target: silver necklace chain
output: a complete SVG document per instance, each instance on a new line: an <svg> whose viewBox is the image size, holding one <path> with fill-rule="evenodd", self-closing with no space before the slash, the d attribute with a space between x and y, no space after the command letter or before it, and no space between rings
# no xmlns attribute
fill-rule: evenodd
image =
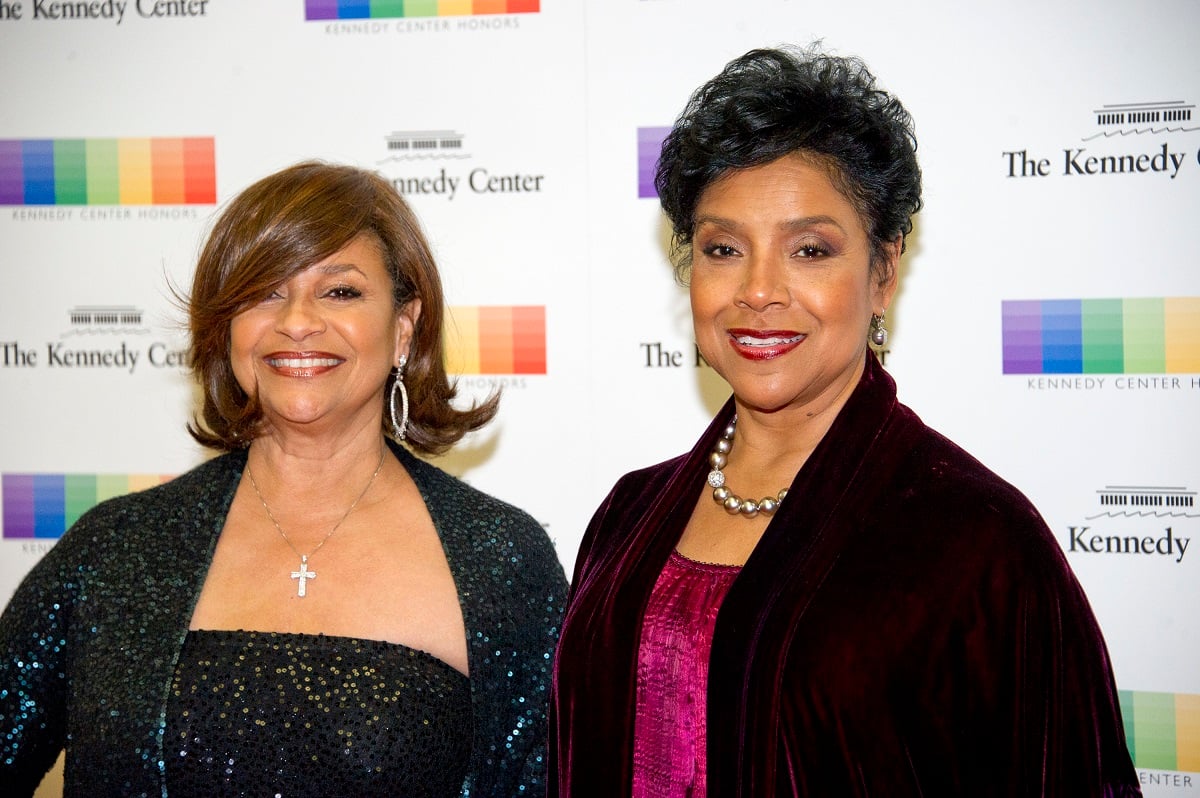
<svg viewBox="0 0 1200 798"><path fill-rule="evenodd" d="M383 466L386 449L381 447L380 460L371 477L361 492L338 521L313 550L306 555L301 553L288 537L276 519L264 498L254 477L247 459L246 472L253 489L264 509L267 516L286 543L301 560L299 570L291 572L291 578L298 580L298 597L306 597L306 581L315 577L317 573L309 570L307 565L308 559L319 551L338 529L369 490Z"/></svg>

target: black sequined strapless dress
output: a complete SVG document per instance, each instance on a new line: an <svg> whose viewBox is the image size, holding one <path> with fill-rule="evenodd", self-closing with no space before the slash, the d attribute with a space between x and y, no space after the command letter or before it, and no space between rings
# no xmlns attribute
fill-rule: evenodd
<svg viewBox="0 0 1200 798"><path fill-rule="evenodd" d="M468 767L471 742L470 684L468 678L432 655L394 643L318 635L233 631L191 631L186 637L168 701L165 745L168 794L174 796L453 796L458 794Z"/></svg>

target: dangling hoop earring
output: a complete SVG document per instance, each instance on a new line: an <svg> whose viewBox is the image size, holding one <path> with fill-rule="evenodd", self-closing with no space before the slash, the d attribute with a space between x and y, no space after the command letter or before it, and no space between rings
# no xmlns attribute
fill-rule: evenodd
<svg viewBox="0 0 1200 798"><path fill-rule="evenodd" d="M870 326L869 339L872 344L876 347L882 347L886 345L888 340L888 331L884 324L885 311L878 314L872 314Z"/></svg>
<svg viewBox="0 0 1200 798"><path fill-rule="evenodd" d="M407 392L403 382L403 370L407 362L407 355L402 355L399 359L394 374L394 379L389 400L389 408L393 437L398 441L405 441L409 412L409 404ZM400 416L397 418L397 394L399 394L400 402Z"/></svg>

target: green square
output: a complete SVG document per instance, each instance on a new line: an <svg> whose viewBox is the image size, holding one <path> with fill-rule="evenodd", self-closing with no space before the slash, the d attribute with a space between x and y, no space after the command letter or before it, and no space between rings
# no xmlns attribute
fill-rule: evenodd
<svg viewBox="0 0 1200 798"><path fill-rule="evenodd" d="M1164 304L1161 298L1124 300L1123 317L1126 373L1165 373L1166 368L1165 349L1165 323Z"/></svg>
<svg viewBox="0 0 1200 798"><path fill-rule="evenodd" d="M1140 768L1176 770L1176 738L1174 693L1134 692L1133 699L1134 735L1137 741L1135 765Z"/></svg>
<svg viewBox="0 0 1200 798"><path fill-rule="evenodd" d="M120 205L118 143L116 139L95 139L87 141L86 153L87 157L87 203L94 205Z"/></svg>
<svg viewBox="0 0 1200 798"><path fill-rule="evenodd" d="M96 505L96 479L93 475L67 474L64 480L65 505L64 510L64 522L65 528L69 528L88 510Z"/></svg>
<svg viewBox="0 0 1200 798"><path fill-rule="evenodd" d="M437 0L408 0L404 4L404 10L403 15L409 17L421 17L438 16L438 4Z"/></svg>
<svg viewBox="0 0 1200 798"><path fill-rule="evenodd" d="M54 174L56 203L62 205L87 205L85 141L73 139L70 140L56 140L53 145L54 155Z"/></svg>
<svg viewBox="0 0 1200 798"><path fill-rule="evenodd" d="M369 14L372 19L391 18L399 18L405 16L405 6L411 4L411 0L406 3L406 0L370 0L369 7Z"/></svg>

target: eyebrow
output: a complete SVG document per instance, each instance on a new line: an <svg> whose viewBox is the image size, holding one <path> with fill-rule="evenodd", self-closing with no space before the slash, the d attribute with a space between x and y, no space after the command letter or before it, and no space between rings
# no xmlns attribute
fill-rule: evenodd
<svg viewBox="0 0 1200 798"><path fill-rule="evenodd" d="M844 230L843 226L834 217L827 215L815 215L785 220L782 227L789 230L797 230L820 225L829 225L835 227L839 230ZM709 223L719 226L737 229L743 228L743 223L730 218L713 215L696 216L694 227L698 227L703 224Z"/></svg>
<svg viewBox="0 0 1200 798"><path fill-rule="evenodd" d="M330 263L323 266L318 270L323 274L328 275L338 275L353 271L357 272L365 277L366 275L358 266L353 263Z"/></svg>

